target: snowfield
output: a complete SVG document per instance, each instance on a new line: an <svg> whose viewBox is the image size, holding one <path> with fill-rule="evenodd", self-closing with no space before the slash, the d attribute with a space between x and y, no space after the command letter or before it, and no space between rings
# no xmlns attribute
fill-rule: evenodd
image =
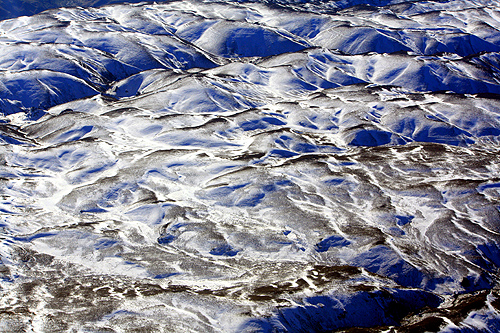
<svg viewBox="0 0 500 333"><path fill-rule="evenodd" d="M499 332L500 326L500 2L488 0L412 1L277 1L177 1L157 3L111 4L96 8L62 8L0 21L0 294L0 332L328 332L355 329L377 332Z"/></svg>

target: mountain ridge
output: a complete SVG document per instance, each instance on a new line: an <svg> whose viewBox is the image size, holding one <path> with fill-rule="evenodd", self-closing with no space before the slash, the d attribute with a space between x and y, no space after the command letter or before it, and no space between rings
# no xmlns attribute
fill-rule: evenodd
<svg viewBox="0 0 500 333"><path fill-rule="evenodd" d="M59 8L0 22L0 222L2 241L0 245L0 330L7 332L25 331L276 332L367 330L374 331L495 332L500 325L498 282L500 243L500 160L500 65L500 6L486 6L487 1L458 0L447 2L424 1L338 9L347 2L173 2L109 5L97 8Z"/></svg>

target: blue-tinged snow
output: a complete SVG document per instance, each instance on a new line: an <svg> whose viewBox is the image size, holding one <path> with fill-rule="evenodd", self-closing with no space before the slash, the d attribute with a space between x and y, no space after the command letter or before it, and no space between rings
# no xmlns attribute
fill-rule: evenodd
<svg viewBox="0 0 500 333"><path fill-rule="evenodd" d="M498 277L500 246L500 165L498 157L500 138L500 4L496 1L288 1L184 1L108 5L97 8L62 8L0 22L0 230L3 241L0 246L0 331L64 332L69 331L228 332L298 332L358 329L456 332L497 331L499 326Z"/></svg>

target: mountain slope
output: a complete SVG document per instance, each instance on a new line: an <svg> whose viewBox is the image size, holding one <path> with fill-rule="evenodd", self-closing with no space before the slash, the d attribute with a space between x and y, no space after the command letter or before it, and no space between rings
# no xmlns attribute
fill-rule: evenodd
<svg viewBox="0 0 500 333"><path fill-rule="evenodd" d="M0 327L7 332L26 331L285 332L362 330L408 332L497 331L500 325L498 278L500 243L499 179L500 107L500 15L498 2L457 0L446 2L361 1L185 2L116 4L95 8L62 8L0 22L0 173L2 233Z"/></svg>

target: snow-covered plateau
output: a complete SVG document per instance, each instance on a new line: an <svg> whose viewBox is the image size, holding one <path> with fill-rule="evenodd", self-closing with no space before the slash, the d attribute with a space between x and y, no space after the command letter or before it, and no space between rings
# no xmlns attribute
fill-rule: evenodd
<svg viewBox="0 0 500 333"><path fill-rule="evenodd" d="M106 5L96 8L62 8L0 21L0 332L500 332L500 1L491 0L407 1L403 0L277 1L183 1Z"/></svg>

